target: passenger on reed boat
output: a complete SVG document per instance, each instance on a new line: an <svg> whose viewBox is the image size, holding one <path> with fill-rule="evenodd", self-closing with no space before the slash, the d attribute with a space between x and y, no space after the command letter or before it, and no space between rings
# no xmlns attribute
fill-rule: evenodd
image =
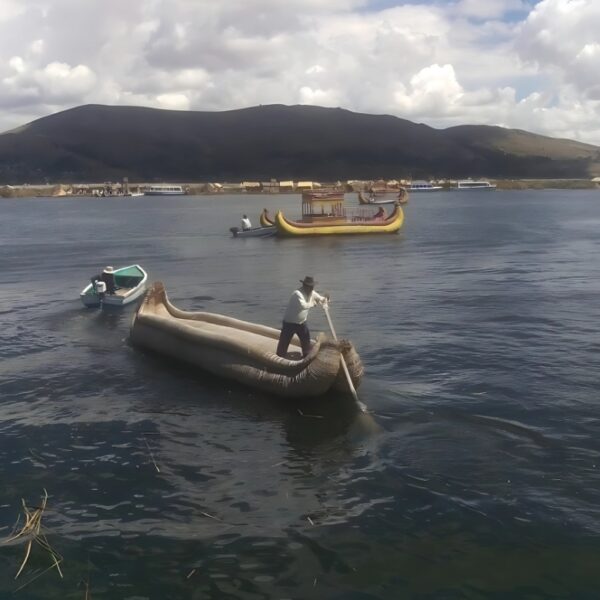
<svg viewBox="0 0 600 600"><path fill-rule="evenodd" d="M289 345L294 334L298 336L301 345L303 358L310 353L310 333L307 324L308 313L310 308L316 305L326 305L329 300L329 294L320 295L314 289L315 283L313 277L307 276L301 281L302 286L293 293L289 301L283 320L281 332L276 352L278 356L285 358Z"/></svg>
<svg viewBox="0 0 600 600"><path fill-rule="evenodd" d="M376 220L385 220L387 217L386 212L382 206L380 206L377 212L373 215L373 219Z"/></svg>

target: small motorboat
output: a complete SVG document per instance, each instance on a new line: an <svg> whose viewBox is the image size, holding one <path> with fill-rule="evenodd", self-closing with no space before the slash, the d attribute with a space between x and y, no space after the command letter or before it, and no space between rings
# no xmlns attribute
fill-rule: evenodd
<svg viewBox="0 0 600 600"><path fill-rule="evenodd" d="M400 190L391 194L387 193L382 195L374 194L365 195L362 191L358 193L359 204L364 205L381 205L398 203L399 204L406 204L408 201L408 193L403 187Z"/></svg>
<svg viewBox="0 0 600 600"><path fill-rule="evenodd" d="M112 273L114 280L114 293L108 293L106 281L100 280L89 284L84 288L80 294L80 298L84 306L89 307L113 306L118 307L129 304L140 298L146 292L147 278L147 274L141 266L136 264L116 269Z"/></svg>
<svg viewBox="0 0 600 600"><path fill-rule="evenodd" d="M148 291L133 320L130 332L130 341L135 345L202 369L215 375L233 380L253 388L284 397L308 397L321 395L331 390L348 391L349 387L342 364L344 358L353 385L357 387L363 374L363 366L352 342L332 339L321 334L317 337L308 355L302 359L299 345L292 343L287 358L279 357L276 353L280 330L214 313L183 311L170 304L163 284L156 281Z"/></svg>
<svg viewBox="0 0 600 600"><path fill-rule="evenodd" d="M268 237L276 235L276 228L273 226L267 226L265 227L261 226L253 228L244 230L238 227L231 227L230 231L233 237Z"/></svg>

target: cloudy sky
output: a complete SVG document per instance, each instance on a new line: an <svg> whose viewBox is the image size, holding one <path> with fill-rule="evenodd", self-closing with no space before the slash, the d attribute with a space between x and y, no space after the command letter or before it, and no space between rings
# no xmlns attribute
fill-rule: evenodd
<svg viewBox="0 0 600 600"><path fill-rule="evenodd" d="M82 104L138 105L173 109L224 110L271 103L338 106L362 113L390 114L438 127L469 123L502 125L600 145L600 0L84 0L0 0L0 132L48 114Z"/></svg>

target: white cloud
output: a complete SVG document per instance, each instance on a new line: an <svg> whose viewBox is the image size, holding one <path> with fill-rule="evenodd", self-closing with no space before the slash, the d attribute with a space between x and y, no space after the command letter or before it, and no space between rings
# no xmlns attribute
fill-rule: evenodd
<svg viewBox="0 0 600 600"><path fill-rule="evenodd" d="M23 73L25 70L25 66L24 62L22 58L18 56L13 56L9 61L9 65L12 69L18 73Z"/></svg>
<svg viewBox="0 0 600 600"><path fill-rule="evenodd" d="M299 98L299 103L304 104L332 107L339 106L340 99L336 91L334 90L313 89L307 86L305 86L300 89Z"/></svg>
<svg viewBox="0 0 600 600"><path fill-rule="evenodd" d="M18 0L3 0L0 4L0 24L3 22L8 22L14 19L20 15L26 10L22 2Z"/></svg>
<svg viewBox="0 0 600 600"><path fill-rule="evenodd" d="M456 79L454 68L448 64L442 66L434 64L423 69L410 79L410 90L407 94L404 87L394 95L398 106L403 113L419 115L428 114L435 116L441 116L447 114L451 114L464 95L464 90Z"/></svg>
<svg viewBox="0 0 600 600"><path fill-rule="evenodd" d="M160 107L160 108L178 110L190 110L190 102L188 97L184 94L162 94L156 97L156 99Z"/></svg>
<svg viewBox="0 0 600 600"><path fill-rule="evenodd" d="M571 136L600 144L600 86L597 75L600 58L600 1L591 0L457 0L445 3L401 0L394 6L379 10L368 0L230 0L221 3L209 0L87 0L83 3L72 0L4 0L0 5L0 58L0 82L0 129L10 128L53 111L83 103L133 104L179 109L222 110L269 103L305 103L344 107L355 111L392 114L441 127L461 123L487 123L527 129L550 135Z"/></svg>

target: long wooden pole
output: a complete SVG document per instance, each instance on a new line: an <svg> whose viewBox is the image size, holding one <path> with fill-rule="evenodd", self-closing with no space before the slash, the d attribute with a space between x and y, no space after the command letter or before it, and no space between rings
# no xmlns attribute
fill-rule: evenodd
<svg viewBox="0 0 600 600"><path fill-rule="evenodd" d="M353 383L343 354L340 354L341 361L342 367L346 377L349 388L353 397L359 408L362 412L367 412L367 408L365 404L361 402L359 398L356 390ZM328 323L330 329L333 337L336 342L338 339L329 313L329 309L327 303L322 304Z"/></svg>

